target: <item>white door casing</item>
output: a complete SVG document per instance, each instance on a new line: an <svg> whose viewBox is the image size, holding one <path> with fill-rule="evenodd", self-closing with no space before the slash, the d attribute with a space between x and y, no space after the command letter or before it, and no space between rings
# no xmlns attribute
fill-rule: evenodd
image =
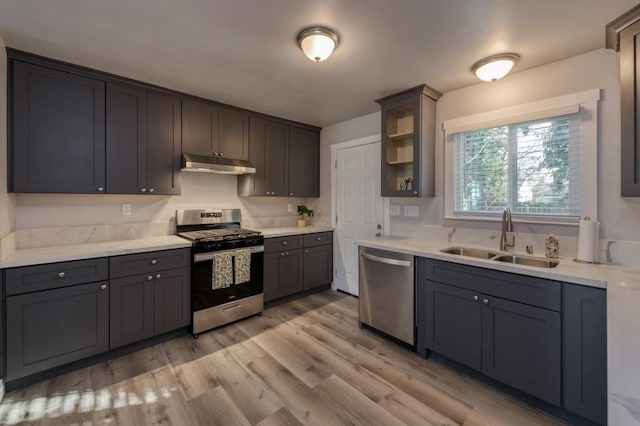
<svg viewBox="0 0 640 426"><path fill-rule="evenodd" d="M332 220L335 231L335 241L336 245L335 256L336 273L335 288L353 295L358 295L358 258L356 240L373 237L378 233L382 234L386 224L383 213L384 205L380 190L380 136L372 136L331 146L332 156Z"/></svg>

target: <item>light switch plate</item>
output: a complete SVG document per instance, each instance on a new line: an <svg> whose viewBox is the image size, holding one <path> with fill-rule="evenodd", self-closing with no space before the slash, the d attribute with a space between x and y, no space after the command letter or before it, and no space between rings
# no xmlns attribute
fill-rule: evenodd
<svg viewBox="0 0 640 426"><path fill-rule="evenodd" d="M122 204L122 215L125 216L130 216L132 213L132 205L130 204Z"/></svg>
<svg viewBox="0 0 640 426"><path fill-rule="evenodd" d="M400 206L398 205L390 205L390 216L400 216Z"/></svg>
<svg viewBox="0 0 640 426"><path fill-rule="evenodd" d="M291 204L287 204L287 212L293 212L293 205Z"/></svg>
<svg viewBox="0 0 640 426"><path fill-rule="evenodd" d="M407 217L419 217L419 207L416 205L405 205L404 208L404 216Z"/></svg>

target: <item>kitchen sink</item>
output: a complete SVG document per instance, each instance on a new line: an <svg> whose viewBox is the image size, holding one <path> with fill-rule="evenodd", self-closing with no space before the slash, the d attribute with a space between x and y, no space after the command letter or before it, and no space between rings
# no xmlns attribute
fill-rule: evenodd
<svg viewBox="0 0 640 426"><path fill-rule="evenodd" d="M555 260L552 260L540 258L528 257L516 255L500 255L493 258L492 260L509 263L538 267L545 268L553 268L557 266L559 262Z"/></svg>
<svg viewBox="0 0 640 426"><path fill-rule="evenodd" d="M488 250L471 248L459 247L450 247L439 251L444 253L457 255L471 257L486 259L490 259L498 254L494 252Z"/></svg>

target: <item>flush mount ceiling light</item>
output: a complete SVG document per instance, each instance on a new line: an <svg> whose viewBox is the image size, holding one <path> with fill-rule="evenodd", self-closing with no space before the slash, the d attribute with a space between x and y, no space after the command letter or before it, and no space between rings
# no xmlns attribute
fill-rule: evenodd
<svg viewBox="0 0 640 426"><path fill-rule="evenodd" d="M478 78L484 81L495 81L503 77L509 73L520 57L514 53L501 53L503 54L492 55L477 62L471 67L471 71L475 73Z"/></svg>
<svg viewBox="0 0 640 426"><path fill-rule="evenodd" d="M315 26L303 29L297 36L297 43L307 57L313 61L318 62L323 61L329 57L338 45L339 39L338 34L334 31L325 27Z"/></svg>

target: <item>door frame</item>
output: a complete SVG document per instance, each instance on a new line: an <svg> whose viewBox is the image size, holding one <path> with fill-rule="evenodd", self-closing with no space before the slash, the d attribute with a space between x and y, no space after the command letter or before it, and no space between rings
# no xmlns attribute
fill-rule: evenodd
<svg viewBox="0 0 640 426"><path fill-rule="evenodd" d="M331 172L331 225L334 230L334 247L333 254L334 274L334 278L332 282L332 289L337 290L337 249L336 251L338 237L337 232L337 224L336 220L337 214L337 154L339 150L347 149L370 144L381 143L382 138L380 134L376 134L368 136L340 142L330 145L331 161L330 160ZM390 201L388 197L381 196L383 200L383 209L382 213L383 225L382 235L388 235L390 223L389 210Z"/></svg>

